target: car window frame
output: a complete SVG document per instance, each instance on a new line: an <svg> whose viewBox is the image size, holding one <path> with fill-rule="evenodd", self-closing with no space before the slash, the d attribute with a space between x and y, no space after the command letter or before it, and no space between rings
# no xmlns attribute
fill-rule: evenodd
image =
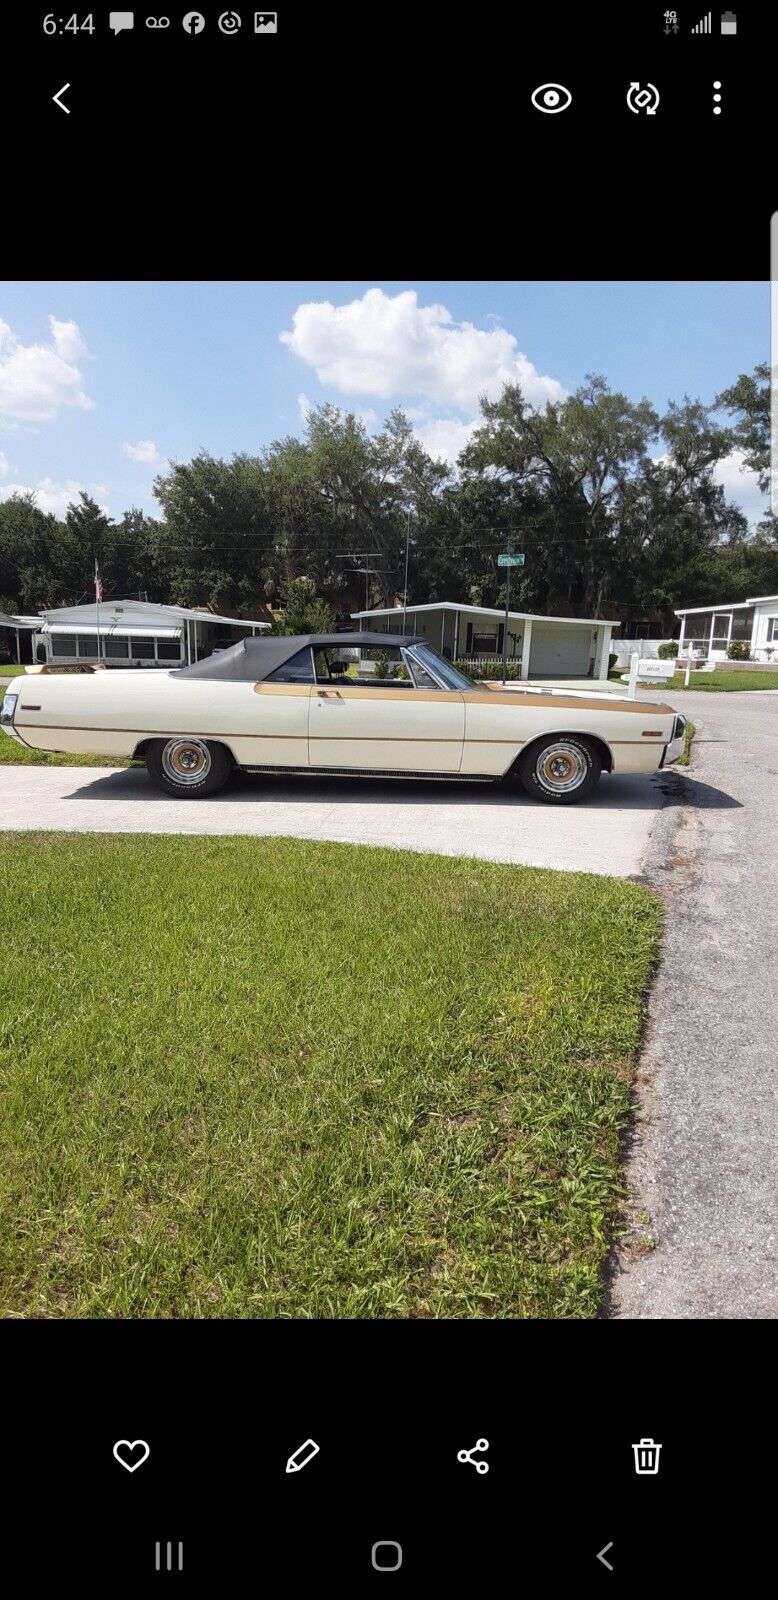
<svg viewBox="0 0 778 1600"><path fill-rule="evenodd" d="M417 646L411 645L403 648L403 654L407 653L413 665L414 661L419 670L423 672L432 679L438 689L442 692L453 694L463 694L466 690L462 687L446 683L423 658L416 659L415 654Z"/></svg>
<svg viewBox="0 0 778 1600"><path fill-rule="evenodd" d="M267 676L263 681L267 683L289 684L304 687L315 688L316 684L315 666L313 656L313 649L310 645L298 651L272 673ZM309 680L280 676L286 671L290 664L304 654L308 654L310 663L311 678Z"/></svg>

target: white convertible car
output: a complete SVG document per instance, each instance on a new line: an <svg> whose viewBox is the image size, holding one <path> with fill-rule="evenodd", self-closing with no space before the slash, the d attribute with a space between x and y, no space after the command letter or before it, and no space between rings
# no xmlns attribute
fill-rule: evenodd
<svg viewBox="0 0 778 1600"><path fill-rule="evenodd" d="M10 681L0 717L4 732L33 749L143 759L154 782L171 795L194 798L215 793L236 767L253 772L292 772L496 781L515 777L536 799L561 804L577 802L593 791L602 773L651 773L680 757L684 744L684 718L665 705L619 697L605 691L474 683L416 636L356 633L247 639L200 662L174 670L104 669L81 675L33 671Z"/></svg>

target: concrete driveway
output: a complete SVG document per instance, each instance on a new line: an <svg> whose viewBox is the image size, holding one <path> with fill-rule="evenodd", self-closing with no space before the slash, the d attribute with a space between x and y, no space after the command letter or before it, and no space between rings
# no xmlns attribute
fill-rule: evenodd
<svg viewBox="0 0 778 1600"><path fill-rule="evenodd" d="M648 880L663 894L667 915L661 965L652 993L648 1033L639 1073L640 1107L630 1160L634 1233L621 1252L611 1290L611 1313L631 1318L753 1318L778 1316L776 1241L777 1150L775 1101L778 1017L778 693L762 692L669 695L698 726L689 776L681 779L682 804L659 815L644 864Z"/></svg>
<svg viewBox="0 0 778 1600"><path fill-rule="evenodd" d="M1 829L273 836L277 835L362 843L625 877L641 875L655 825L665 805L677 799L679 780L668 773L642 777L604 777L591 799L577 806L554 809L525 796L518 786L330 778L236 775L218 797L193 802L172 799L153 788L143 769L0 767L0 825Z"/></svg>

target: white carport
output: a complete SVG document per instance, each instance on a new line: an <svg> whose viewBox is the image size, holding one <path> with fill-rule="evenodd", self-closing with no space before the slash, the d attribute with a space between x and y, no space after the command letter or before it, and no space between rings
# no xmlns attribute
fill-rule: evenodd
<svg viewBox="0 0 778 1600"><path fill-rule="evenodd" d="M520 664L520 678L584 678L607 679L612 631L621 624L614 620L557 617L513 611L508 612L507 661ZM395 633L408 632L422 635L434 648L451 659L474 665L499 662L502 658L505 610L450 602L438 602L360 611L350 614L361 626Z"/></svg>
<svg viewBox="0 0 778 1600"><path fill-rule="evenodd" d="M34 632L39 624L39 619L35 617L30 617L19 614L9 615L0 612L0 630L6 630L15 634L16 655L16 663L22 663L21 640L23 634L29 634Z"/></svg>
<svg viewBox="0 0 778 1600"><path fill-rule="evenodd" d="M173 667L198 660L247 636L269 631L269 622L223 616L204 610L129 600L114 600L60 608L40 613L33 641L34 659L53 664L105 662L107 666Z"/></svg>

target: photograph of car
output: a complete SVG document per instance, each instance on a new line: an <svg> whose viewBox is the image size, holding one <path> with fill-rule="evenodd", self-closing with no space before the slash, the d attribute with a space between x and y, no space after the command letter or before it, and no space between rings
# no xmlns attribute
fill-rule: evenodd
<svg viewBox="0 0 778 1600"><path fill-rule="evenodd" d="M204 659L171 671L126 669L55 675L35 670L10 682L2 710L3 731L32 749L144 761L153 783L170 794L194 799L217 793L237 767L253 773L285 772L480 781L515 780L533 798L556 805L580 802L594 790L602 774L650 774L678 759L684 748L685 719L668 706L597 690L472 680L418 636L355 632L245 639Z"/></svg>

